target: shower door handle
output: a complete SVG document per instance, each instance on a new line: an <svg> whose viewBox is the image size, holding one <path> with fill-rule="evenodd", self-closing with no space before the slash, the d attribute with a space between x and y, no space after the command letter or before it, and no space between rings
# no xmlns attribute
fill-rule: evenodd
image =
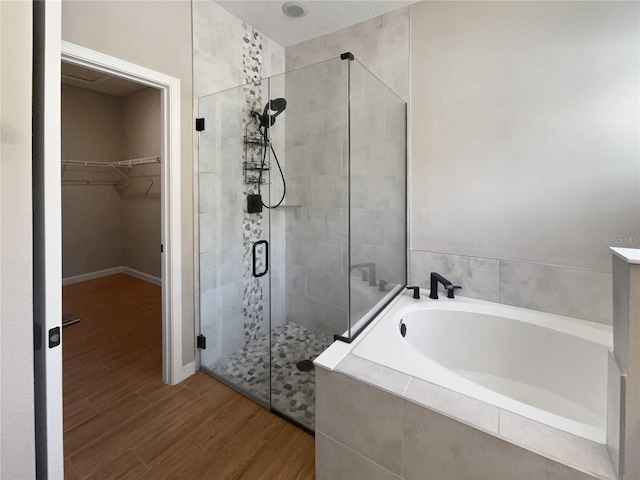
<svg viewBox="0 0 640 480"><path fill-rule="evenodd" d="M261 277L265 275L268 271L269 265L269 246L267 240L259 240L253 244L252 249L252 267L253 273L252 271L254 277ZM257 257L256 255L257 247L263 244L265 247L265 252L264 256L265 260L265 267L263 272L257 273Z"/></svg>

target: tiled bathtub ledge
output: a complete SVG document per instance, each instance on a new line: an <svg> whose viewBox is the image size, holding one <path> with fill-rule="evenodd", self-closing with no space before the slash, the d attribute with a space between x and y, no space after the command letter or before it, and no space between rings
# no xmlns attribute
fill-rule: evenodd
<svg viewBox="0 0 640 480"><path fill-rule="evenodd" d="M617 478L610 461L606 446L568 433L515 414L500 408L369 361L348 353L335 367L335 371L406 400L522 448L601 480L613 480Z"/></svg>

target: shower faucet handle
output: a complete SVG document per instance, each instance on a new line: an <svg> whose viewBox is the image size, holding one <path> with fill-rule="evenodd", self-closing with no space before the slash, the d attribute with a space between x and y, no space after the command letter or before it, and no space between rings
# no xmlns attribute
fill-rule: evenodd
<svg viewBox="0 0 640 480"><path fill-rule="evenodd" d="M420 286L406 286L406 289L409 290L413 290L413 298L416 299L420 299Z"/></svg>

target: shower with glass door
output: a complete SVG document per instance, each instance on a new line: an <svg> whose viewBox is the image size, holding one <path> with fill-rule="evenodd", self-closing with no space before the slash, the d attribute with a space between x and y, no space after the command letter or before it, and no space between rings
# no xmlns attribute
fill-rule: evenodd
<svg viewBox="0 0 640 480"><path fill-rule="evenodd" d="M199 133L199 217L200 299L201 369L254 400L306 428L315 429L315 375L313 360L337 338L349 342L369 319L406 285L406 104L348 53L338 58L199 98L198 115L204 127Z"/></svg>

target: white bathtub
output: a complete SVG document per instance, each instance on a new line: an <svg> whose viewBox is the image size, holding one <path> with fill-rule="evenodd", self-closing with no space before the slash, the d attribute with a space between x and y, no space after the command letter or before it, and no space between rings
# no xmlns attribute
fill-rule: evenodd
<svg viewBox="0 0 640 480"><path fill-rule="evenodd" d="M451 299L440 293L440 300L429 300L428 291L422 290L422 300L414 300L408 292L398 298L356 341L352 354L490 404L541 423L602 444L606 442L607 353L612 346L611 327L590 322L462 297ZM406 324L406 337L401 336L401 323Z"/></svg>

